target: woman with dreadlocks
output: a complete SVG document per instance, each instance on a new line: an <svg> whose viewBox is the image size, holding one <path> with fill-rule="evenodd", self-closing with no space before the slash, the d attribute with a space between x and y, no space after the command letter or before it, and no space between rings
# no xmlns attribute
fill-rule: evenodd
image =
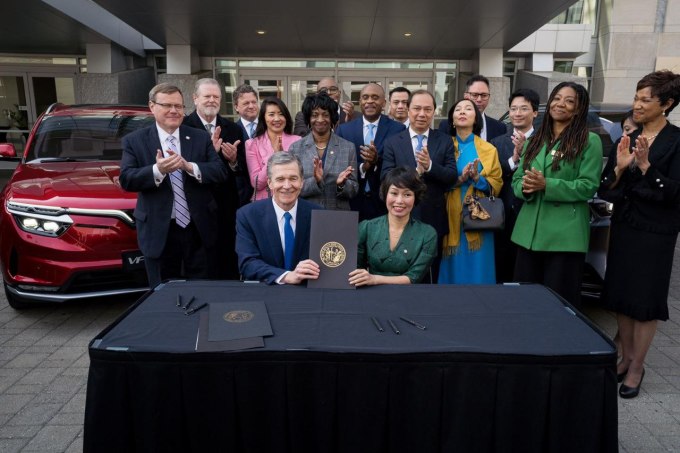
<svg viewBox="0 0 680 453"><path fill-rule="evenodd" d="M604 287L602 297L607 307L616 312L621 342L622 356L617 368L618 379L622 384L618 392L622 398L632 398L638 396L644 373L644 361L655 334L658 320L669 320L668 295L675 248L680 226L680 129L667 120L668 115L680 102L680 75L664 70L648 74L638 82L633 102L633 120L640 125L638 129L615 144L602 175L600 196L614 204Z"/></svg>
<svg viewBox="0 0 680 453"><path fill-rule="evenodd" d="M599 136L589 132L586 124L589 102L589 96L584 86L571 82L562 82L555 87L549 96L546 115L537 133L528 141L512 182L514 194L524 201L513 230L512 239L519 246L514 276L516 281L539 283L552 289L577 308L580 303L580 291L584 261L589 242L589 214L588 200L593 197L599 185L599 178L602 167L602 146Z"/></svg>

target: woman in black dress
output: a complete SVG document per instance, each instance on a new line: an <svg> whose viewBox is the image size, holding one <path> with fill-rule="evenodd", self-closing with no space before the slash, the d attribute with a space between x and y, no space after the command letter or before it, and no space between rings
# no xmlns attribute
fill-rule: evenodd
<svg viewBox="0 0 680 453"><path fill-rule="evenodd" d="M633 120L642 127L628 136L623 136L614 148L604 169L599 193L601 197L614 203L603 298L608 307L616 312L622 347L622 358L618 365L617 373L622 384L618 392L622 398L637 397L644 375L644 361L656 331L657 320L668 320L667 299L676 240L680 227L680 129L667 121L666 117L680 101L680 75L667 71L658 71L647 75L638 82L633 105Z"/></svg>

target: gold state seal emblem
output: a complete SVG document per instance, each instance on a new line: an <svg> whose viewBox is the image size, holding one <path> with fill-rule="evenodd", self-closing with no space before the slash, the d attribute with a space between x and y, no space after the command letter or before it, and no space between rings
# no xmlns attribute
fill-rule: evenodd
<svg viewBox="0 0 680 453"><path fill-rule="evenodd" d="M344 247L340 243L336 242L328 242L321 247L320 254L320 258L323 264L327 266L332 268L337 267L343 264L346 258L346 252Z"/></svg>
<svg viewBox="0 0 680 453"><path fill-rule="evenodd" d="M223 315L223 319L228 322L235 323L240 323L247 322L254 318L255 314L250 311L246 310L235 310L228 312Z"/></svg>

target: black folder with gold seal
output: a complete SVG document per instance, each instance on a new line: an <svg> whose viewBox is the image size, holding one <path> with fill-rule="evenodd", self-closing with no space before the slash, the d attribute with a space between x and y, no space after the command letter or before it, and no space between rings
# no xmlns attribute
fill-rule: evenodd
<svg viewBox="0 0 680 453"><path fill-rule="evenodd" d="M244 301L242 302L216 303L210 303L209 317L208 336L208 341L220 341L241 339L245 338L269 336L273 335L266 307L263 301Z"/></svg>
<svg viewBox="0 0 680 453"><path fill-rule="evenodd" d="M311 220L310 245L309 257L320 265L320 274L317 280L308 280L307 286L311 288L354 289L356 288L348 283L349 273L357 268L358 229L358 213L354 211L313 210Z"/></svg>

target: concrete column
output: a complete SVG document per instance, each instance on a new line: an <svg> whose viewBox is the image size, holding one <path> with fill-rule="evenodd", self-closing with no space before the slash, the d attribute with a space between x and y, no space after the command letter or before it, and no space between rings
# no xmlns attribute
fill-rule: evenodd
<svg viewBox="0 0 680 453"><path fill-rule="evenodd" d="M554 68L554 60L553 53L545 53L536 52L532 53L530 62L531 66L531 71L538 72L552 72Z"/></svg>
<svg viewBox="0 0 680 453"><path fill-rule="evenodd" d="M109 74L118 72L127 69L126 62L126 57L121 48L112 44L86 44L86 52L88 73L94 73Z"/></svg>
<svg viewBox="0 0 680 453"><path fill-rule="evenodd" d="M503 48L495 49L480 48L479 51L479 73L487 77L503 77Z"/></svg>
<svg viewBox="0 0 680 453"><path fill-rule="evenodd" d="M614 103L630 103L638 80L648 73L660 69L670 69L678 72L680 64L680 3L676 0L651 0L643 2L636 0L603 0L601 7L598 47L595 59L591 92L591 100Z"/></svg>
<svg viewBox="0 0 680 453"><path fill-rule="evenodd" d="M155 84L155 80L153 68L142 68L118 72L114 74L104 74L90 73L77 75L74 79L76 103L127 104L140 104L144 105L148 103L148 93Z"/></svg>
<svg viewBox="0 0 680 453"><path fill-rule="evenodd" d="M192 74L200 70L200 61L198 53L196 49L188 45L168 45L166 49L167 51L167 74Z"/></svg>

